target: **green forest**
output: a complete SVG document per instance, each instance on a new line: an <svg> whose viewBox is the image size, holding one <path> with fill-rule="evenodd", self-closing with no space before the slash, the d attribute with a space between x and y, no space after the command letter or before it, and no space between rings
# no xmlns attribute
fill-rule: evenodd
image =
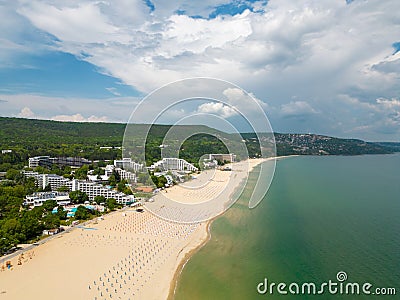
<svg viewBox="0 0 400 300"><path fill-rule="evenodd" d="M21 169L28 161L29 157L44 155L55 157L84 157L90 160L113 160L122 156L121 149L126 124L117 123L95 123L61 122L55 121L0 117L0 150L12 150L12 153L0 153L0 172L4 172L11 168ZM399 150L398 144L390 143L370 143L359 140L334 138L311 134L289 134L275 133L276 147L277 156L294 154L307 155L347 155L391 153ZM230 142L234 147L239 138L235 135L208 128L208 132L213 132L214 136L203 134L198 134L189 138L181 145L179 156L192 163L197 164L201 156L208 153L226 153L226 144ZM160 145L171 126L167 125L153 125L146 141L146 149L138 149L138 151L145 151L147 166L160 159L161 155ZM261 133L257 136L253 133L243 133L241 135L246 144L250 157L256 157L261 154L258 139L266 136ZM134 126L134 131L140 131L148 126L138 124ZM178 126L183 134L188 126ZM198 125L197 132L204 132L203 127ZM101 149L101 147L114 147L111 149Z"/></svg>

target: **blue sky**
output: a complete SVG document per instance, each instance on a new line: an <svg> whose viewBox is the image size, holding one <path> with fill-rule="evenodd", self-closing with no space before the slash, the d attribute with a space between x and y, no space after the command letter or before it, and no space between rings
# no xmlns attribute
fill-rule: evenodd
<svg viewBox="0 0 400 300"><path fill-rule="evenodd" d="M126 122L137 104L145 95L169 82L195 76L218 78L232 82L251 93L261 103L276 132L309 132L370 140L400 141L400 25L397 21L398 4L396 0L388 1L319 1L315 0L245 1L206 0L202 1L127 1L117 0L112 2L81 0L68 1L44 0L28 1L20 0L0 2L0 115L61 120ZM171 114L171 122L190 114L189 110L182 109ZM219 106L215 106L215 114L221 113Z"/></svg>
<svg viewBox="0 0 400 300"><path fill-rule="evenodd" d="M101 69L68 53L49 51L39 56L33 55L22 56L14 61L17 66L0 69L0 81L1 83L0 92L8 94L28 93L46 96L83 97L100 99L115 96L139 96L142 94L131 86L123 84L120 79L104 74Z"/></svg>

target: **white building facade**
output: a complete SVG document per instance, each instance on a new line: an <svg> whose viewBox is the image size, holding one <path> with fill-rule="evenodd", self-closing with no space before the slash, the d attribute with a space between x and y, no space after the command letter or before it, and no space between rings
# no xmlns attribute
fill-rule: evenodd
<svg viewBox="0 0 400 300"><path fill-rule="evenodd" d="M133 161L132 160L131 158L124 158L121 160L114 160L114 166L117 168L119 168L127 170L133 172L141 171L142 170L144 165Z"/></svg>
<svg viewBox="0 0 400 300"><path fill-rule="evenodd" d="M187 162L186 160L177 158L163 158L163 159L153 164L149 167L150 170L154 170L158 168L161 170L168 171L188 171L193 172L198 171L198 168L193 165L192 164Z"/></svg>
<svg viewBox="0 0 400 300"><path fill-rule="evenodd" d="M45 201L50 200L54 200L56 201L58 205L66 205L70 204L70 200L69 195L67 192L58 192L54 191L56 192L39 192L29 196L26 196L24 203L24 205L33 206L33 207L42 206Z"/></svg>
<svg viewBox="0 0 400 300"><path fill-rule="evenodd" d="M119 203L124 205L135 201L134 195L126 195L123 193L114 190L110 188L94 182L79 180L75 179L71 180L55 174L40 174L36 172L24 171L24 176L29 178L30 177L34 177L38 187L44 188L49 184L54 191L63 186L67 187L71 191L80 191L85 192L88 196L90 201L93 201L96 196L103 196L107 199L110 198L114 198Z"/></svg>

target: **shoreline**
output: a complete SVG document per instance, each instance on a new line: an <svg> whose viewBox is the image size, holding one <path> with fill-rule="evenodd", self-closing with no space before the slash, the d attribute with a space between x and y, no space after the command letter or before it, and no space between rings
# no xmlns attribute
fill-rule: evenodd
<svg viewBox="0 0 400 300"><path fill-rule="evenodd" d="M188 252L185 256L179 263L176 269L172 280L170 284L170 291L167 300L175 300L176 289L178 286L179 281L184 268L191 258L207 244L211 239L211 227L213 222L219 217L225 213L225 210L219 214L213 218L207 221L207 237L203 241L203 242L193 249ZM262 159L258 159L261 160L250 168L249 173L253 172L255 167L267 161L274 160L278 161L278 160L287 158L301 156L299 155L289 155L285 156L278 156ZM231 197L236 192L236 188L230 196ZM246 161L251 161L251 158Z"/></svg>
<svg viewBox="0 0 400 300"><path fill-rule="evenodd" d="M206 224L206 228L207 232L206 238L196 247L195 247L187 252L183 258L178 264L176 269L172 280L170 283L170 287L168 296L165 300L173 300L175 296L176 288L177 288L180 277L185 266L193 256L196 253L203 247L208 243L211 238L211 226L214 219L213 220L209 220Z"/></svg>

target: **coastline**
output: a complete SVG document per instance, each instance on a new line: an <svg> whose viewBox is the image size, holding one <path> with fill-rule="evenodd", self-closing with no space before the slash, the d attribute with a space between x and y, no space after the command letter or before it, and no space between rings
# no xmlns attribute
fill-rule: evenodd
<svg viewBox="0 0 400 300"><path fill-rule="evenodd" d="M175 292L182 272L186 264L202 247L206 245L211 238L211 226L214 219L213 220L209 220L206 224L206 229L207 233L206 237L200 244L188 251L184 257L178 262L173 278L170 283L170 287L168 296L165 300L173 300L175 296Z"/></svg>
<svg viewBox="0 0 400 300"><path fill-rule="evenodd" d="M202 243L188 252L178 264L176 269L172 280L170 286L170 291L167 300L174 300L176 292L177 287L182 273L186 265L193 256L203 247L210 241L211 237L211 227L214 220L221 216L225 212L222 212L210 220L207 221L207 235L206 239L204 239ZM255 167L262 163L270 160L274 160L278 161L278 160L287 158L301 156L299 155L289 155L285 156L280 156L272 157L264 159L256 159L260 161L250 167L249 173L254 171ZM230 196L228 197L232 197L232 194L236 193L236 188Z"/></svg>

